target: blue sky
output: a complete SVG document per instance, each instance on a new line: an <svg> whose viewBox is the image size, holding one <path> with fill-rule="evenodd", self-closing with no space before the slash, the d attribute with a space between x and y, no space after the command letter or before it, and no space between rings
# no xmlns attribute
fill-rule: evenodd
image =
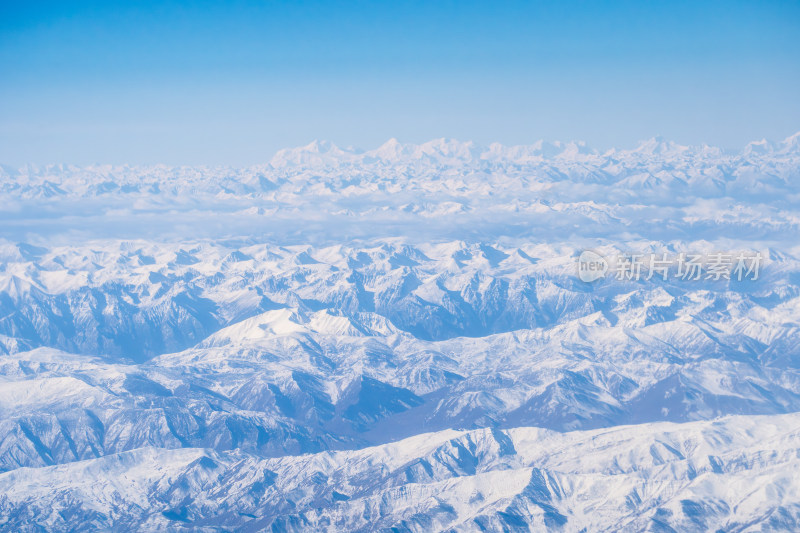
<svg viewBox="0 0 800 533"><path fill-rule="evenodd" d="M441 137L519 144L541 139L583 140L599 148L635 145L637 141L657 134L685 143L707 143L736 148L755 138L782 139L800 128L800 2L292 2L65 2L0 3L0 162L10 164L63 162L86 163L250 164L267 161L277 149L325 138L341 145L373 148L392 136L410 143Z"/></svg>

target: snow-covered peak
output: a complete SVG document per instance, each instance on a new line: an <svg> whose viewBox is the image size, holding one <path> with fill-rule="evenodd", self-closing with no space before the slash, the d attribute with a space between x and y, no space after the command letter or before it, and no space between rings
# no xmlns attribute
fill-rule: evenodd
<svg viewBox="0 0 800 533"><path fill-rule="evenodd" d="M329 309L313 312L304 312L290 307L266 312L224 328L209 336L201 345L205 347L255 344L267 340L304 334L344 337L361 337L390 334L397 331L383 317L366 314L355 316L345 316Z"/></svg>
<svg viewBox="0 0 800 533"><path fill-rule="evenodd" d="M783 140L778 147L778 152L785 154L796 154L800 153L800 131Z"/></svg>
<svg viewBox="0 0 800 533"><path fill-rule="evenodd" d="M402 144L395 138L391 138L379 147L373 150L365 152L366 156L386 162L396 162L413 154L415 147L411 145Z"/></svg>
<svg viewBox="0 0 800 533"><path fill-rule="evenodd" d="M439 139L435 139L419 145L415 151L420 157L427 157L439 162L447 162L458 161L467 162L472 161L478 158L483 150L470 140L465 142L446 138Z"/></svg>
<svg viewBox="0 0 800 533"><path fill-rule="evenodd" d="M656 136L649 139L641 141L636 148L631 151L631 153L649 156L680 156L691 149L687 146L680 145L672 141L669 141L660 136Z"/></svg>
<svg viewBox="0 0 800 533"><path fill-rule="evenodd" d="M762 155L770 153L774 151L774 145L770 142L765 139L762 139L758 141L753 141L747 144L743 150L743 155Z"/></svg>
<svg viewBox="0 0 800 533"><path fill-rule="evenodd" d="M352 149L343 149L337 146L332 142L324 140L315 140L307 145L295 148L283 149L277 152L270 162L271 166L280 168L292 165L322 165L333 164L353 159L360 153Z"/></svg>

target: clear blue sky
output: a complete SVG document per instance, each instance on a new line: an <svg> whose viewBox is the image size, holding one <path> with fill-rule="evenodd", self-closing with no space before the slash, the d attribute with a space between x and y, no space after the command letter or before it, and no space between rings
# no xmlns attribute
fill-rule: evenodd
<svg viewBox="0 0 800 533"><path fill-rule="evenodd" d="M800 128L800 2L418 2L132 2L0 2L0 162L16 165L28 162L104 163L247 164L267 161L277 149L320 139L371 149L391 137L412 143L443 136L480 142L529 143L539 139L581 139L596 147L633 146L637 140L659 134L678 141L737 147L755 138L782 139Z"/></svg>

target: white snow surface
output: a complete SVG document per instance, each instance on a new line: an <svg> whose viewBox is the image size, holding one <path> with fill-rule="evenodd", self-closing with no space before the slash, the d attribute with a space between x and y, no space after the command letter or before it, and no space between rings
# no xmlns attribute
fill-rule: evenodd
<svg viewBox="0 0 800 533"><path fill-rule="evenodd" d="M266 165L247 168L92 166L0 168L0 531L554 531L792 531L800 528L800 133L780 142L756 141L737 152L652 139L631 150L595 151L581 143L544 142L510 147L441 139L415 146L391 140L373 151L345 150L325 141L281 151ZM586 248L601 254L760 253L763 259L758 280L668 279L579 281L575 261Z"/></svg>

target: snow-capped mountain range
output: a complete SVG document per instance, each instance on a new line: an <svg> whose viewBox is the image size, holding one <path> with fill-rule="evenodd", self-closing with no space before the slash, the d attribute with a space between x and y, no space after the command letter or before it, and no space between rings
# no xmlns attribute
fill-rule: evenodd
<svg viewBox="0 0 800 533"><path fill-rule="evenodd" d="M416 146L391 140L375 150L359 151L321 142L277 153L267 165L245 168L94 166L0 167L0 530L275 531L714 531L794 530L800 523L800 133L779 143L755 142L736 152L651 139L634 149L597 152L578 142L508 147L440 139ZM611 274L591 284L577 279L577 257L587 248L604 257L635 254L758 253L763 260L757 279L617 279Z"/></svg>

